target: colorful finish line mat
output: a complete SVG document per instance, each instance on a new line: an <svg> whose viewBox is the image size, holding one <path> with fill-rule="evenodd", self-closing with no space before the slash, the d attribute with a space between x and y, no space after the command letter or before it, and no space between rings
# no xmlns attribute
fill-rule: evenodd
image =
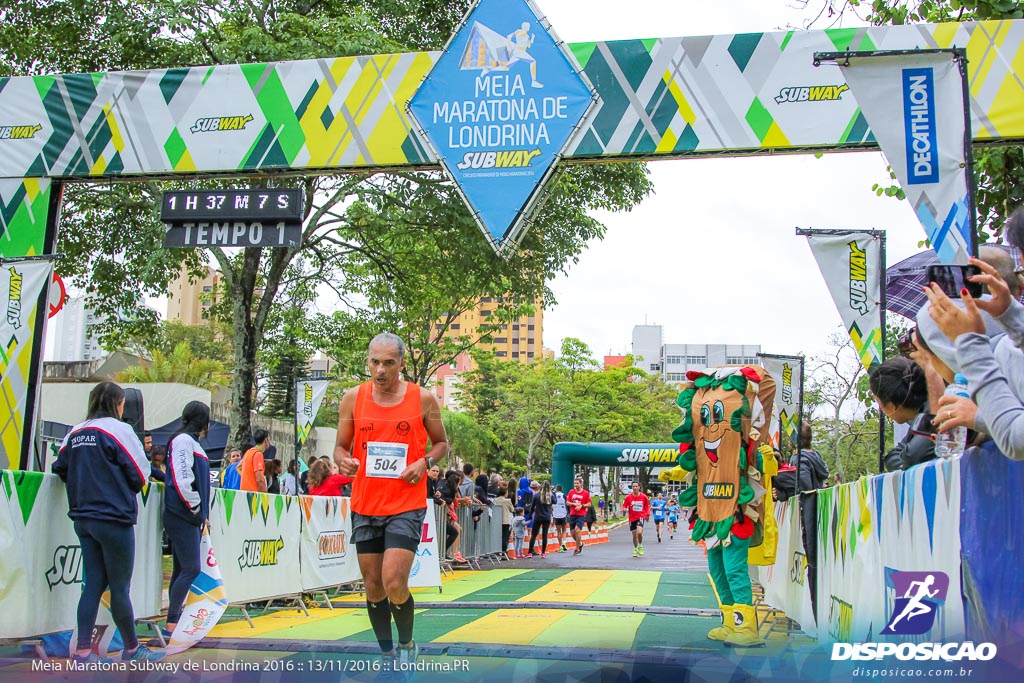
<svg viewBox="0 0 1024 683"><path fill-rule="evenodd" d="M291 608L253 617L253 627L234 610L197 648L143 668L129 669L117 662L102 670L86 671L71 669L67 660L52 659L49 664L12 656L11 649L0 647L0 681L144 681L148 683L290 683L397 680L423 683L463 681L553 681L653 681L728 683L736 681L849 681L886 676L863 662L832 662L827 650L801 634L762 626L766 647L731 649L705 638L707 631L721 623L708 574L696 571L571 570L496 569L455 574L438 589L416 589L417 615L414 633L421 652L415 672L382 672L379 650L368 620L363 595L333 597L332 606L310 609L310 616ZM961 663L911 662L904 675L887 674L902 681L945 680L969 676L975 681L1020 680L996 662Z"/></svg>

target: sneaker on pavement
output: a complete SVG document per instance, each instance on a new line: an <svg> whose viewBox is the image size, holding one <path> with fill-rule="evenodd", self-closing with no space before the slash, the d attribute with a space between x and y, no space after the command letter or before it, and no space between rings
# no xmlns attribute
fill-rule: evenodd
<svg viewBox="0 0 1024 683"><path fill-rule="evenodd" d="M76 653L72 656L72 660L77 663L84 663L88 664L101 663L107 663L109 660L100 656L91 650L88 654L83 656Z"/></svg>
<svg viewBox="0 0 1024 683"><path fill-rule="evenodd" d="M633 556L635 558L639 557L639 549L638 547L634 547Z"/></svg>
<svg viewBox="0 0 1024 683"><path fill-rule="evenodd" d="M638 551L640 556L643 556L645 551L644 552L644 547L641 545L640 544L637 548Z"/></svg>
<svg viewBox="0 0 1024 683"><path fill-rule="evenodd" d="M559 549L558 552L567 552L567 546L564 544L562 544Z"/></svg>
<svg viewBox="0 0 1024 683"><path fill-rule="evenodd" d="M467 561L461 554L461 553L456 552L458 553L454 553L453 557L456 562L463 563L467 563Z"/></svg>
<svg viewBox="0 0 1024 683"><path fill-rule="evenodd" d="M542 552L540 556L541 558L545 558L547 557L547 553L546 552Z"/></svg>
<svg viewBox="0 0 1024 683"><path fill-rule="evenodd" d="M151 650L144 645L140 644L134 652L130 653L126 651L122 651L121 658L124 661L149 661L154 662L162 660L167 654L163 651Z"/></svg>
<svg viewBox="0 0 1024 683"><path fill-rule="evenodd" d="M581 554L581 550L582 549L578 548L573 552L574 556L580 555Z"/></svg>
<svg viewBox="0 0 1024 683"><path fill-rule="evenodd" d="M397 656L396 661L400 669L405 670L409 670L417 661L419 652L417 643L413 641L410 646L406 646L398 645L395 649Z"/></svg>

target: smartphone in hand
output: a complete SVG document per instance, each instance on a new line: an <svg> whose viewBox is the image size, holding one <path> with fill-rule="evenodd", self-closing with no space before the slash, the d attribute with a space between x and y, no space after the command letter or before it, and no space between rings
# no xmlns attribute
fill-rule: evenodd
<svg viewBox="0 0 1024 683"><path fill-rule="evenodd" d="M983 293L983 287L981 283L971 282L968 277L981 274L980 267L973 265L954 265L936 264L927 267L927 277L929 282L937 284L946 295L951 298L961 298L961 289L966 289L971 296L975 298L981 297Z"/></svg>

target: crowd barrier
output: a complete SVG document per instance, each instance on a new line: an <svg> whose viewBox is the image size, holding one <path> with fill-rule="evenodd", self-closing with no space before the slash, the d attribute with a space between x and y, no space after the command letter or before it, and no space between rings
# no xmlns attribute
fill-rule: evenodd
<svg viewBox="0 0 1024 683"><path fill-rule="evenodd" d="M797 499L775 507L779 541L776 566L758 568L766 603L782 610L821 642L858 642L887 640L881 633L892 615L898 597L892 577L895 572L942 572L948 579L948 588L930 632L919 636L925 640L946 642L968 640L999 644L1001 654L1024 663L1024 575L1019 570L1024 508L1017 497L1024 488L1024 463L1011 461L995 451L979 450L954 460L937 460L900 472L878 475L817 492L817 621L811 608Z"/></svg>
<svg viewBox="0 0 1024 683"><path fill-rule="evenodd" d="M211 492L210 535L230 603L260 602L354 582L361 579L354 547L350 545L351 527L348 498L279 495L215 489ZM81 549L68 513L65 486L56 475L33 472L0 470L0 639L17 639L74 629L82 579ZM163 577L161 552L163 485L151 484L138 495L139 515L135 529L136 549L131 593L136 619L155 618L161 614ZM428 514L410 577L410 587L441 586L438 550L443 547L435 514ZM100 609L99 623L109 623L109 612Z"/></svg>

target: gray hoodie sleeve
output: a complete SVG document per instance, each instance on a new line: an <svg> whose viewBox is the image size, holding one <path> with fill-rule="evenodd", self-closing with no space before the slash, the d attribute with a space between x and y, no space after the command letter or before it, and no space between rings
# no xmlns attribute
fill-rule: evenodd
<svg viewBox="0 0 1024 683"><path fill-rule="evenodd" d="M1024 350L1024 305L1015 299L1006 311L996 319L999 324L1006 332L1016 347Z"/></svg>
<svg viewBox="0 0 1024 683"><path fill-rule="evenodd" d="M972 333L958 336L956 343L957 359L973 393L973 398L979 408L978 412L986 429L1000 450L1008 457L1015 460L1024 460L1024 405L1007 378L1024 378L1024 354L1014 346L1010 336L1000 340L995 348L987 337L980 334Z"/></svg>

